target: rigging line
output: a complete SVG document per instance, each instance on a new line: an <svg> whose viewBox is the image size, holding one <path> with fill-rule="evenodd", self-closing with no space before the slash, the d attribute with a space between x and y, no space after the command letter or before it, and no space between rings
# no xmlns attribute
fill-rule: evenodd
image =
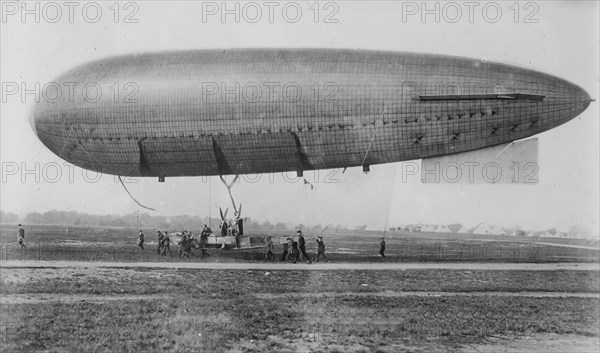
<svg viewBox="0 0 600 353"><path fill-rule="evenodd" d="M384 226L384 231L383 236L385 239L385 235L387 228L389 215L389 211L388 214L386 217L385 225Z"/></svg>
<svg viewBox="0 0 600 353"><path fill-rule="evenodd" d="M64 142L60 152L58 155L60 157L62 157L62 154L66 145L69 140L71 135L72 129L69 129L69 132L66 139L65 138L65 142Z"/></svg>
<svg viewBox="0 0 600 353"><path fill-rule="evenodd" d="M375 130L372 138L370 142L364 157L361 163L361 166L363 166L365 161L367 157L373 142L378 130L376 125L377 121L375 121ZM383 110L381 114L380 119L382 119L386 109L385 100Z"/></svg>
<svg viewBox="0 0 600 353"><path fill-rule="evenodd" d="M98 171L94 164L93 159L90 154L84 146L80 141L81 140L77 140L77 146L79 146L85 153L88 157L91 165L93 169L91 169L97 173L98 173ZM93 132L93 130L87 134L87 136L83 139L86 140L90 137ZM65 143L62 148L60 153L59 156L61 155L63 151L67 141L66 140ZM73 129L70 129L67 138L68 141L68 139Z"/></svg>
<svg viewBox="0 0 600 353"><path fill-rule="evenodd" d="M140 206L146 209L152 210L153 211L157 211L154 209L143 205L134 198L127 188L122 180L120 175L119 174L118 178L121 184L127 193L131 198L134 202L135 202Z"/></svg>
<svg viewBox="0 0 600 353"><path fill-rule="evenodd" d="M507 149L515 143L515 141L513 141L509 144L496 155L495 158L497 158Z"/></svg>
<svg viewBox="0 0 600 353"><path fill-rule="evenodd" d="M97 169L94 164L93 160L91 156L84 146L79 142L78 141L78 146L83 150L88 157L90 163L93 169L91 169L97 173L99 173Z"/></svg>

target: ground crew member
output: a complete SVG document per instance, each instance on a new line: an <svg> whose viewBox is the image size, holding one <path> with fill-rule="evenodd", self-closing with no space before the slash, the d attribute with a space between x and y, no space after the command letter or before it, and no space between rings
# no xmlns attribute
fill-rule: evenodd
<svg viewBox="0 0 600 353"><path fill-rule="evenodd" d="M157 239L158 245L157 250L157 254L161 255L162 251L162 249L164 238L166 235L166 233L164 237L163 234L160 230L158 231L157 232Z"/></svg>
<svg viewBox="0 0 600 353"><path fill-rule="evenodd" d="M167 236L165 236L162 240L162 245L159 245L159 247L162 246L162 250L160 254L161 255L165 255L166 257L166 251L168 250L170 257L172 257L172 254L170 248L170 238Z"/></svg>
<svg viewBox="0 0 600 353"><path fill-rule="evenodd" d="M298 239L299 255L300 259L306 259L307 263L311 264L309 257L306 252L306 247L305 240L300 229L297 232L299 238Z"/></svg>
<svg viewBox="0 0 600 353"><path fill-rule="evenodd" d="M201 233L201 235L205 235L207 236L211 234L212 233L212 229L205 224L203 229Z"/></svg>
<svg viewBox="0 0 600 353"><path fill-rule="evenodd" d="M236 236L238 235L238 231L236 223L234 221L230 221L230 227L232 230L232 236Z"/></svg>
<svg viewBox="0 0 600 353"><path fill-rule="evenodd" d="M184 249L185 252L188 258L191 256L192 250L192 244L194 240L194 238L191 232L187 231L187 233L188 237L186 246Z"/></svg>
<svg viewBox="0 0 600 353"><path fill-rule="evenodd" d="M288 238L286 243L283 244L283 252L281 256L280 261L286 261L288 260L289 250L289 242L291 241L290 238Z"/></svg>
<svg viewBox="0 0 600 353"><path fill-rule="evenodd" d="M316 240L318 248L318 252L316 258L315 257L315 262L318 262L321 256L326 260L327 259L325 255L325 246L321 236L319 236Z"/></svg>
<svg viewBox="0 0 600 353"><path fill-rule="evenodd" d="M179 256L180 258L187 254L186 253L187 248L188 240L187 232L185 231L182 232L182 237L179 242Z"/></svg>
<svg viewBox="0 0 600 353"><path fill-rule="evenodd" d="M266 251L264 261L265 262L267 261L270 256L271 260L272 261L274 260L273 251L273 243L271 239L271 236L267 236L266 247Z"/></svg>
<svg viewBox="0 0 600 353"><path fill-rule="evenodd" d="M385 257L384 253L385 251L385 244L386 244L384 239L382 236L380 244L380 252L379 252L381 256L381 257Z"/></svg>
<svg viewBox="0 0 600 353"><path fill-rule="evenodd" d="M290 239L291 243L291 260L293 260L292 263L296 263L300 255L300 252L298 246L298 242L294 241Z"/></svg>
<svg viewBox="0 0 600 353"><path fill-rule="evenodd" d="M203 258L206 254L207 255L205 248L206 248L208 236L212 233L212 230L206 225L204 225L204 228L201 233L200 238L200 245Z"/></svg>
<svg viewBox="0 0 600 353"><path fill-rule="evenodd" d="M140 250L144 250L144 234L141 229L138 236L138 246L142 249Z"/></svg>
<svg viewBox="0 0 600 353"><path fill-rule="evenodd" d="M25 243L24 245L25 231L21 224L18 224L18 244L22 250L23 249L26 248Z"/></svg>

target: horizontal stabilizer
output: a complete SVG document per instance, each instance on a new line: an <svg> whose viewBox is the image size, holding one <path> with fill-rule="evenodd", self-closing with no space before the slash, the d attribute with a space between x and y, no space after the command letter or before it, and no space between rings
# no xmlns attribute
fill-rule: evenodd
<svg viewBox="0 0 600 353"><path fill-rule="evenodd" d="M419 98L420 101L449 101L472 100L523 100L540 102L544 100L545 96L542 95L515 93L510 94L493 94L471 95L420 95Z"/></svg>

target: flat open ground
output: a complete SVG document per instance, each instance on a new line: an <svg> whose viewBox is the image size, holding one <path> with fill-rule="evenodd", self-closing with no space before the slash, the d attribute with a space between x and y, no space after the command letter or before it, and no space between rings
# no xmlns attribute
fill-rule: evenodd
<svg viewBox="0 0 600 353"><path fill-rule="evenodd" d="M4 243L0 265L1 352L131 352L136 351L199 352L443 352L450 351L481 352L595 352L599 350L600 282L597 242L567 239L537 239L441 234L387 234L388 258L376 257L379 233L325 234L330 262L315 264L262 263L260 249L237 251L210 250L207 259L197 253L190 259L159 257L151 244L143 253L131 242L111 238L105 229L76 234L44 233L40 226L40 232L28 238L28 248L24 253L12 247L12 235L2 230Z"/></svg>

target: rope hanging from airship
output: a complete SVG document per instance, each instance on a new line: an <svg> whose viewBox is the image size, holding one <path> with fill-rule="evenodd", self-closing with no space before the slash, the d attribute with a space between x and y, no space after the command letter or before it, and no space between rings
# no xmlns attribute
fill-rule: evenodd
<svg viewBox="0 0 600 353"><path fill-rule="evenodd" d="M135 203L136 203L141 207L149 210L156 211L155 209L142 205L141 203L137 201L129 191L122 180L120 175L119 174L118 178L121 184L127 193Z"/></svg>
<svg viewBox="0 0 600 353"><path fill-rule="evenodd" d="M366 169L364 164L365 162L373 142L376 136L378 130L377 121L376 121L374 125L374 132L369 144L367 150L363 159L361 163L361 166L365 172L368 172L368 165ZM384 102L383 109L379 120L381 120L382 122L379 126L383 125L383 118L386 109L385 100Z"/></svg>

